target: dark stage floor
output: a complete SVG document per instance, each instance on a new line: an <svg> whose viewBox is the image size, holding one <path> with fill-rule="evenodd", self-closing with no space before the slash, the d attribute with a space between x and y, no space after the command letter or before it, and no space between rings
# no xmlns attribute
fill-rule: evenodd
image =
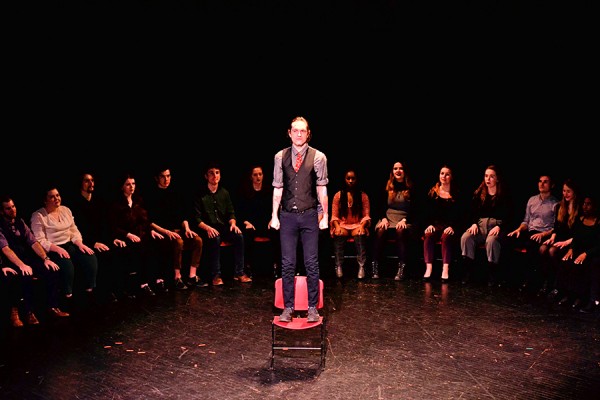
<svg viewBox="0 0 600 400"><path fill-rule="evenodd" d="M273 306L273 278L263 276L244 286L228 280L223 287L198 288L185 292L170 292L154 298L115 304L102 304L92 311L76 310L71 318L56 321L38 316L42 323L38 326L15 329L2 322L0 369L0 399L384 399L593 399L600 393L600 316L550 306L535 296L509 287L492 288L474 283L466 286L454 281L444 286L440 282L424 283L417 278L395 283L390 275L376 282L367 279L359 282L350 267L340 282L331 273L324 273L327 354L325 368L319 370L319 352L280 351L276 354L274 371L269 370ZM307 332L307 339L316 338L313 333Z"/></svg>

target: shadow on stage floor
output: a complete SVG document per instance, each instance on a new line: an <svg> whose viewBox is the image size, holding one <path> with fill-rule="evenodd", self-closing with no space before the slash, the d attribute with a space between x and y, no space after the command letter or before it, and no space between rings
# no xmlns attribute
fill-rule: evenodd
<svg viewBox="0 0 600 400"><path fill-rule="evenodd" d="M341 280L324 273L327 354L325 368L319 370L319 352L277 352L274 371L269 369L271 345L271 321L276 310L273 306L273 278L262 276L246 286L227 280L222 287L197 288L191 291L171 292L150 298L76 309L71 317L57 321L39 316L41 325L16 329L3 322L0 367L0 397L6 399L393 399L592 399L600 390L600 327L598 314L585 314L552 306L531 293L523 293L510 287L494 288L476 284L424 282L416 278L396 283L391 276L375 281L359 281L348 273Z"/></svg>

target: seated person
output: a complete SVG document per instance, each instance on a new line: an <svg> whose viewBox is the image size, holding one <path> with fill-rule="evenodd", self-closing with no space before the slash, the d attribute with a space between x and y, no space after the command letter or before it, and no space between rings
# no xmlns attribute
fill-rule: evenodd
<svg viewBox="0 0 600 400"><path fill-rule="evenodd" d="M94 302L93 292L95 288L98 268L98 261L93 249L89 247L84 243L82 235L75 222L71 209L63 205L61 196L55 185L49 185L44 192L44 207L33 212L31 218L31 229L36 239L42 246L49 256L60 268L62 280L62 292L68 300L72 299L76 272L84 274L84 283L88 301Z"/></svg>
<svg viewBox="0 0 600 400"><path fill-rule="evenodd" d="M168 292L157 259L157 240L164 240L164 236L152 229L143 199L136 191L136 179L131 173L125 173L120 180L120 194L112 204L109 211L109 221L111 236L121 241L121 245L114 258L118 265L129 297L135 297L136 292L149 296L155 296L157 292Z"/></svg>
<svg viewBox="0 0 600 400"><path fill-rule="evenodd" d="M559 200L551 193L554 186L550 175L543 174L539 176L538 187L539 194L530 197L527 202L523 220L515 230L507 234L510 245L514 248L524 248L526 251L527 263L523 272L522 283L523 288L527 287L531 284L542 286L542 282L536 282L535 272L539 270L540 266L540 248L545 240L549 238L553 231Z"/></svg>
<svg viewBox="0 0 600 400"><path fill-rule="evenodd" d="M353 169L347 169L344 174L344 181L343 188L336 193L333 198L330 225L330 232L333 239L336 274L339 279L343 276L344 249L348 238L352 236L356 249L358 268L357 278L362 280L365 276L365 266L367 258L367 239L369 235L369 227L371 222L369 197L361 188L359 184L356 171Z"/></svg>
<svg viewBox="0 0 600 400"><path fill-rule="evenodd" d="M270 244L269 248L270 262L270 266L273 274L277 275L280 268L281 258L281 249L279 239L279 231L270 228L269 223L271 218L272 202L272 186L264 184L264 174L262 166L258 165L252 166L248 175L244 177L240 188L234 200L235 205L236 215L243 224L239 226L242 230L244 237L246 271L250 271L257 266L258 261L257 256L257 247L256 238L268 238Z"/></svg>
<svg viewBox="0 0 600 400"><path fill-rule="evenodd" d="M398 268L394 280L399 281L405 280L405 271L408 254L408 244L413 235L415 223L413 200L414 194L413 183L403 162L398 161L393 164L379 203L382 216L375 226L375 235L373 242L372 278L379 279L379 267L386 241L392 237L395 241L395 248L398 259Z"/></svg>
<svg viewBox="0 0 600 400"><path fill-rule="evenodd" d="M0 197L1 214L0 223L0 242L2 270L1 278L3 289L8 291L11 310L11 319L13 327L23 327L19 314L20 310L27 316L26 320L28 324L36 326L39 322L33 311L33 276L41 278L45 284L46 304L51 315L57 317L69 317L68 313L62 311L59 307L59 266L50 259L42 246L35 238L29 227L22 218L17 217L17 209L11 197L4 195ZM22 297L22 310L19 309Z"/></svg>
<svg viewBox="0 0 600 400"><path fill-rule="evenodd" d="M206 183L194 197L195 221L201 232L206 253L206 261L211 273L213 286L223 285L221 274L221 241L227 241L232 243L234 252L234 280L245 284L253 280L244 273L244 238L241 230L238 226L232 200L228 190L220 186L221 172L220 166L215 163L209 163L205 169L204 176Z"/></svg>
<svg viewBox="0 0 600 400"><path fill-rule="evenodd" d="M152 228L163 235L167 239L159 242L162 246L162 262L173 265L173 287L177 290L185 290L189 287L207 287L208 283L201 281L197 273L201 259L203 247L202 238L190 226L189 222L192 218L191 205L184 202L179 192L177 192L172 184L172 171L166 166L161 166L155 172L154 179L156 184L145 193L145 202ZM190 251L190 262L188 270L188 276L185 282L182 276L183 250Z"/></svg>

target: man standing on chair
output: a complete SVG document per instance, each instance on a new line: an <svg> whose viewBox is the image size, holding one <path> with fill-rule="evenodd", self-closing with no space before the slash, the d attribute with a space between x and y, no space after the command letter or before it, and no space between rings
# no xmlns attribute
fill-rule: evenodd
<svg viewBox="0 0 600 400"><path fill-rule="evenodd" d="M318 322L320 318L317 308L319 296L319 230L328 229L328 197L326 184L328 184L327 159L324 153L308 145L311 138L311 133L307 120L302 117L296 117L292 121L287 133L292 142L291 146L277 152L274 158L273 190L273 206L270 227L280 231L282 262L282 277L284 301L285 308L279 318L280 322L291 322L294 309L295 289L294 284L296 268L298 238L300 238L307 276L308 296L308 309L307 322ZM323 216L319 221L318 204L322 207Z"/></svg>

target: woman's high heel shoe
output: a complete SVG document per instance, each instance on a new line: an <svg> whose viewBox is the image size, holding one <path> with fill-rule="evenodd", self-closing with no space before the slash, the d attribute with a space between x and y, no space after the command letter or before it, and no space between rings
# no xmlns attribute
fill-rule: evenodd
<svg viewBox="0 0 600 400"><path fill-rule="evenodd" d="M443 265L441 280L441 284L445 284L449 282L449 266L447 265ZM446 278L444 278L444 276L445 274Z"/></svg>
<svg viewBox="0 0 600 400"><path fill-rule="evenodd" d="M426 270L422 279L424 283L425 282L429 282L431 281L432 267L433 269L432 265L426 265Z"/></svg>

